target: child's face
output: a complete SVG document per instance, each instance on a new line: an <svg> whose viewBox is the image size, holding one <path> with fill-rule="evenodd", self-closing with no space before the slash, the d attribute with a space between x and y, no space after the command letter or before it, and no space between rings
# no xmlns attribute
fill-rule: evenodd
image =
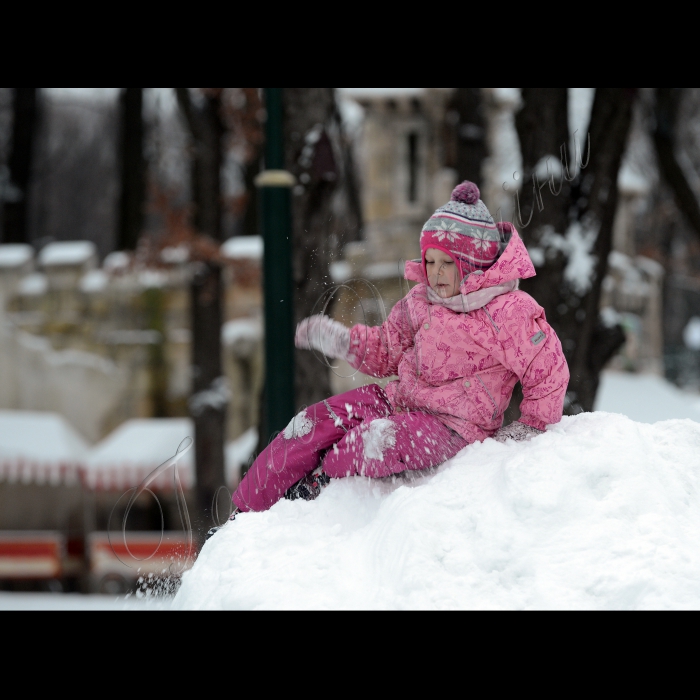
<svg viewBox="0 0 700 700"><path fill-rule="evenodd" d="M448 254L436 249L428 249L425 256L426 262L426 269L429 283L432 289L440 296L445 299L457 296L460 292L459 270L453 259Z"/></svg>

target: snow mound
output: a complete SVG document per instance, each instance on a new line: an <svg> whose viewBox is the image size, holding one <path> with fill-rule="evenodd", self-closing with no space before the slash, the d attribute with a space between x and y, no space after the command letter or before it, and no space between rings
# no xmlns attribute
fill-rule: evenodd
<svg viewBox="0 0 700 700"><path fill-rule="evenodd" d="M644 426L620 415L597 413L567 419L530 443L501 445L492 440L469 447L437 471L412 481L398 479L373 482L359 478L333 482L315 503L282 501L268 513L241 515L206 544L194 568L186 574L173 606L182 609L520 609L593 609L597 610L700 609L700 424L686 419Z"/></svg>

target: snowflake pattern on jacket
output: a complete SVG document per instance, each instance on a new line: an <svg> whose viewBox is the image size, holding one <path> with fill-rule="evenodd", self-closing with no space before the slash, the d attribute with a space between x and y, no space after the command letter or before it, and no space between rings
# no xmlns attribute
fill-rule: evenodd
<svg viewBox="0 0 700 700"><path fill-rule="evenodd" d="M392 311L385 323L379 327L355 326L351 332L351 366L375 378L400 377L388 385L386 392L394 408L400 412L420 411L432 414L470 443L482 441L492 436L502 427L504 415L518 381L522 383L524 395L521 422L539 430L560 422L570 375L560 341L546 319L545 312L531 296L520 291L502 294L482 308L470 313L458 313L428 301L426 280L422 263L407 263L406 278L419 283ZM512 224L498 224L502 234L509 243L496 264L482 275L471 274L462 282L461 293L466 295L517 280L533 278L536 272L525 246Z"/></svg>

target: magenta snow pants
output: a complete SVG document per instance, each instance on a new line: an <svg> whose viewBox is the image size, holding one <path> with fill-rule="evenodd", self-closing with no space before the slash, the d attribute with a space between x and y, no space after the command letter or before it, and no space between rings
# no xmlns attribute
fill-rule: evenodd
<svg viewBox="0 0 700 700"><path fill-rule="evenodd" d="M264 512L283 498L288 489L322 465L326 476L335 479L354 476L380 478L409 471L425 470L445 462L467 446L466 440L448 428L436 417L420 412L396 413L383 390L378 385L369 385L318 404L300 413L257 459L233 496L234 505L242 512Z"/></svg>

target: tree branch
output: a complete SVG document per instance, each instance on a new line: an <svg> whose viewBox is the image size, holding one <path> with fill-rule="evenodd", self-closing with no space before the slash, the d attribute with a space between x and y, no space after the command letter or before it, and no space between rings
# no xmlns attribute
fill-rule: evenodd
<svg viewBox="0 0 700 700"><path fill-rule="evenodd" d="M696 232L700 235L700 205L676 156L675 147L680 102L683 95L683 88L656 88L656 127L654 131L653 138L658 158L660 171L663 179L669 185L673 192L676 204L688 223Z"/></svg>

